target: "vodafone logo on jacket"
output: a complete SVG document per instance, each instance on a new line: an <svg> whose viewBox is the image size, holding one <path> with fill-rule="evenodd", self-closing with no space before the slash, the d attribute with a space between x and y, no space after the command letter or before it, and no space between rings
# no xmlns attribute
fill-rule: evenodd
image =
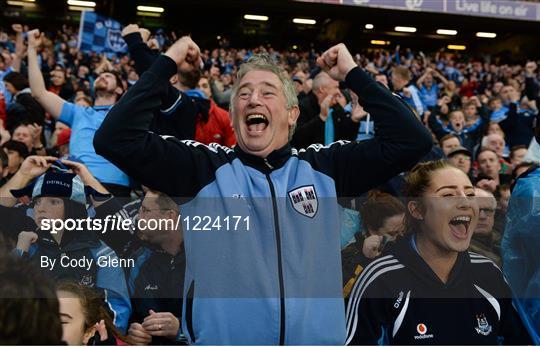
<svg viewBox="0 0 540 347"><path fill-rule="evenodd" d="M417 331L419 335L414 336L414 339L418 340L421 339L431 339L434 337L433 334L427 334L428 329L426 324L422 323L419 323L416 328Z"/></svg>
<svg viewBox="0 0 540 347"><path fill-rule="evenodd" d="M427 332L427 328L425 324L421 323L417 325L417 332L422 335L423 335Z"/></svg>

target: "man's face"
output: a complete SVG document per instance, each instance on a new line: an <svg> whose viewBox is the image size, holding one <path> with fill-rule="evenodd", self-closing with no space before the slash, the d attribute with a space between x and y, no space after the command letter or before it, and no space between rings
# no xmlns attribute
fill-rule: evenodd
<svg viewBox="0 0 540 347"><path fill-rule="evenodd" d="M468 174L470 170L471 166L471 157L463 153L459 153L454 155L450 158L449 159L454 165L465 173Z"/></svg>
<svg viewBox="0 0 540 347"><path fill-rule="evenodd" d="M513 86L504 86L501 91L501 97L505 103L510 102L511 96L511 95L514 91L515 90Z"/></svg>
<svg viewBox="0 0 540 347"><path fill-rule="evenodd" d="M406 80L400 75L396 73L393 73L391 77L392 83L394 90L398 91L405 87L408 81Z"/></svg>
<svg viewBox="0 0 540 347"><path fill-rule="evenodd" d="M430 88L433 84L433 78L431 74L428 74L424 80L424 85L428 88Z"/></svg>
<svg viewBox="0 0 540 347"><path fill-rule="evenodd" d="M492 178L496 178L501 168L501 164L500 164L498 156L494 152L490 151L483 151L478 157L478 161L481 173L487 176Z"/></svg>
<svg viewBox="0 0 540 347"><path fill-rule="evenodd" d="M316 93L320 104L328 95L335 95L339 93L340 93L339 84L339 82L334 80L330 78L328 78L326 83L320 87L318 91Z"/></svg>
<svg viewBox="0 0 540 347"><path fill-rule="evenodd" d="M283 85L278 76L269 71L261 70L252 70L245 75L240 82L233 104L232 120L238 143L241 149L249 153L265 158L273 151L282 147L288 142L289 128L295 124L299 114L298 105L287 109L287 101L283 89Z"/></svg>
<svg viewBox="0 0 540 347"><path fill-rule="evenodd" d="M453 137L446 140L442 143L442 149L445 155L449 155L448 154L452 149L460 146L460 142L458 138L454 137Z"/></svg>
<svg viewBox="0 0 540 347"><path fill-rule="evenodd" d="M14 141L15 140L24 143L30 151L33 147L33 142L32 135L30 129L26 126L20 126L15 129L15 130L12 137Z"/></svg>
<svg viewBox="0 0 540 347"><path fill-rule="evenodd" d="M466 116L470 118L476 115L477 109L475 105L471 104L467 105L464 110Z"/></svg>
<svg viewBox="0 0 540 347"><path fill-rule="evenodd" d="M163 208L157 203L158 196L151 192L148 192L143 201L139 210L138 217L139 222L138 224L141 229L138 230L140 238L152 244L160 244L166 240L168 236L168 231L165 227L167 226L167 222L171 217L172 210ZM156 228L160 226L164 227L162 229Z"/></svg>
<svg viewBox="0 0 540 347"><path fill-rule="evenodd" d="M65 82L65 73L61 70L53 70L51 73L51 81L54 86L62 86Z"/></svg>
<svg viewBox="0 0 540 347"><path fill-rule="evenodd" d="M514 151L511 159L511 163L513 167L514 167L518 165L522 162L524 161L524 159L528 152L528 149L526 148L522 148Z"/></svg>
<svg viewBox="0 0 540 347"><path fill-rule="evenodd" d="M94 83L94 88L96 91L100 91L110 93L114 93L115 89L119 86L117 86L116 78L113 73L105 72L101 74L100 74Z"/></svg>
<svg viewBox="0 0 540 347"><path fill-rule="evenodd" d="M528 151L527 148L522 148L515 150L512 154L512 160L511 158L512 166L513 167L515 167L522 163L526 156Z"/></svg>
<svg viewBox="0 0 540 347"><path fill-rule="evenodd" d="M497 203L494 197L484 192L481 194L477 193L477 201L479 208L479 218L478 223L474 231L474 235L487 235L491 233L494 225L494 217Z"/></svg>
<svg viewBox="0 0 540 347"><path fill-rule="evenodd" d="M212 94L209 82L207 78L203 77L199 80L197 88L203 91L206 96L210 99L212 98Z"/></svg>
<svg viewBox="0 0 540 347"><path fill-rule="evenodd" d="M498 134L490 134L492 135L488 135L487 147L497 153L498 156L501 157L503 156L504 146L505 148L505 142L503 138Z"/></svg>

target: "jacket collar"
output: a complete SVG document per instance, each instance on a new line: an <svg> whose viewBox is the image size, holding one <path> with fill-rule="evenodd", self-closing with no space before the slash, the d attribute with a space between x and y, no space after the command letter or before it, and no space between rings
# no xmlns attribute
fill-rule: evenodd
<svg viewBox="0 0 540 347"><path fill-rule="evenodd" d="M260 157L246 152L241 149L238 145L233 148L238 157L243 163L256 169L264 173L269 173L282 167L292 155L292 148L289 142L286 145L272 152L265 158Z"/></svg>
<svg viewBox="0 0 540 347"><path fill-rule="evenodd" d="M458 256L454 265L450 273L448 281L444 284L419 254L413 245L414 239L413 235L405 237L396 242L395 247L392 247L390 253L394 255L401 263L411 270L419 280L428 284L434 288L454 288L460 285L460 283L468 278L466 274L467 270L469 269L470 259L467 251L458 253Z"/></svg>
<svg viewBox="0 0 540 347"><path fill-rule="evenodd" d="M64 251L73 251L86 248L91 248L100 246L100 242L94 232L89 230L79 231L75 230L71 231L66 230L62 238L60 245L58 245L55 239L54 239L49 231L38 230L37 233L38 234L40 243L50 246L54 247L55 246L61 247Z"/></svg>

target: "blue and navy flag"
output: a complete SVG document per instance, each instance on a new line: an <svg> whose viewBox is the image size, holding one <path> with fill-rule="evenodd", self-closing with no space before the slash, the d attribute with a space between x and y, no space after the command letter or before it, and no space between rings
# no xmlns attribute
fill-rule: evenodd
<svg viewBox="0 0 540 347"><path fill-rule="evenodd" d="M127 45L121 35L122 25L118 22L110 18L103 16L91 11L83 11L81 17L79 36L79 49L82 51L89 51L99 53L127 53Z"/></svg>

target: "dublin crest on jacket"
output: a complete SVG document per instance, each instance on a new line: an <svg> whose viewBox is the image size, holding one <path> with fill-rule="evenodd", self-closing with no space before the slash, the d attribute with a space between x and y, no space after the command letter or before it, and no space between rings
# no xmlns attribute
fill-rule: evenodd
<svg viewBox="0 0 540 347"><path fill-rule="evenodd" d="M313 185L299 187L293 190L288 193L291 201L292 205L297 212L308 217L313 218L317 212L318 206L318 201L315 189Z"/></svg>
<svg viewBox="0 0 540 347"><path fill-rule="evenodd" d="M476 316L477 321L478 325L475 329L479 335L480 334L486 336L490 334L492 330L492 328L489 324L485 315L481 314Z"/></svg>

